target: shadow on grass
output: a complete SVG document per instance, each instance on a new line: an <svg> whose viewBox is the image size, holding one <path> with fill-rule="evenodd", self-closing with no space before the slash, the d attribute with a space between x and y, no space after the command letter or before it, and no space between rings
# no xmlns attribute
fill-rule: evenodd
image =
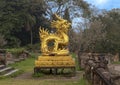
<svg viewBox="0 0 120 85"><path fill-rule="evenodd" d="M33 77L42 77L49 76L53 76L66 77L74 77L75 76L75 72L72 72L72 71L68 69L64 69L64 72L63 69L58 69L57 74L53 68L51 72L50 69L42 69L41 71L33 74Z"/></svg>

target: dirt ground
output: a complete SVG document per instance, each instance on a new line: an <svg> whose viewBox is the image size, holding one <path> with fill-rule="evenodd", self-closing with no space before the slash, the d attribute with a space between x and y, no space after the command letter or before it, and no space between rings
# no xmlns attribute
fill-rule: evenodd
<svg viewBox="0 0 120 85"><path fill-rule="evenodd" d="M69 76L59 75L55 75L51 74L47 75L44 75L38 78L33 77L33 72L30 72L24 73L14 78L17 79L35 79L35 80L39 79L43 80L41 79L48 80L78 80L82 78L84 73L85 72L79 71L77 71L75 76L71 76L67 77Z"/></svg>

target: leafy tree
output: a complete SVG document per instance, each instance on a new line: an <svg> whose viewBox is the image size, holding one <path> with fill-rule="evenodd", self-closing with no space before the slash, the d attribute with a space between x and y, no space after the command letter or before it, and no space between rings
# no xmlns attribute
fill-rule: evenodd
<svg viewBox="0 0 120 85"><path fill-rule="evenodd" d="M109 11L103 11L102 14L99 15L92 18L92 20L98 20L102 22L104 26L105 26L104 31L106 31L106 40L104 45L105 47L105 49L102 49L107 52L115 53L120 51L120 40L119 35L120 37L120 31L119 27L120 25L120 21L119 16L120 18L120 12L119 14L120 9L113 9Z"/></svg>
<svg viewBox="0 0 120 85"><path fill-rule="evenodd" d="M43 0L0 0L0 28L1 28L0 31L1 34L5 35L5 39L7 40L8 44L8 46L19 46L20 44L24 45L30 43L30 41L32 45L33 39L36 35L33 34L34 33L36 34L36 29L38 33L38 29L37 28L45 22L42 21L45 21L44 14L45 16L45 11L46 11L44 7L44 5L45 5ZM30 39L30 35L31 37L31 42ZM39 24L37 23L40 22ZM26 36L23 36L24 35Z"/></svg>
<svg viewBox="0 0 120 85"><path fill-rule="evenodd" d="M120 28L119 30L120 23L119 25L120 20L119 18L120 16L119 9L114 9L110 11L104 11L96 16L96 15L91 17L90 20L91 18L90 22L87 23L90 25L87 25L87 29L84 29L80 34L83 36L79 37L81 41L81 44L79 44L83 47L79 47L84 49L81 49L89 52L106 52L115 53L120 51L120 37L119 39L120 33Z"/></svg>
<svg viewBox="0 0 120 85"><path fill-rule="evenodd" d="M103 22L106 26L105 30L107 31L107 42L109 46L107 47L110 49L107 49L111 52L119 52L120 50L120 37L119 39L120 33L120 27L119 29L120 25L120 17L119 19L120 15L120 12L119 14L120 9L114 9L106 13L105 14L102 18L101 16L102 23Z"/></svg>

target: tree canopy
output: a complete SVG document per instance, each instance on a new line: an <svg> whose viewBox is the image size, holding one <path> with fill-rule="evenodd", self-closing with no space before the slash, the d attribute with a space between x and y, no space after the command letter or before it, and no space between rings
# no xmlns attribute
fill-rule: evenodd
<svg viewBox="0 0 120 85"><path fill-rule="evenodd" d="M69 47L70 51L76 51L99 52L119 52L120 50L120 37L119 39L120 33L120 9L113 9L109 11L104 10L100 10L87 3L86 1L82 0L0 0L0 47L15 47L24 46L30 44L34 44L39 42L39 33L38 35L39 27L41 26L48 29L49 30L51 30L50 23L54 18L54 13L56 13L69 21L73 24L72 22L74 18L78 18L83 21L82 22L78 22L78 25L72 28L69 33L70 40L70 44Z"/></svg>

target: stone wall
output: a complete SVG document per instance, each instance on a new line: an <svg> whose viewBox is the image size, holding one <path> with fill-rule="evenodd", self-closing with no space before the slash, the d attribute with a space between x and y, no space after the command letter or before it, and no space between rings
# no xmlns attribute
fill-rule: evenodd
<svg viewBox="0 0 120 85"><path fill-rule="evenodd" d="M120 65L116 64L112 64L108 66L110 74L111 74L113 81L114 85L120 85Z"/></svg>
<svg viewBox="0 0 120 85"><path fill-rule="evenodd" d="M85 63L87 59L93 59L97 61L100 59L98 58L100 55L101 59L103 56L105 59L105 61L106 59L109 65L113 60L113 58L112 60L113 55L108 53L78 53L78 61L81 68L85 68Z"/></svg>
<svg viewBox="0 0 120 85"><path fill-rule="evenodd" d="M0 49L0 64L4 64L5 65L10 64L16 62L20 60L22 60L26 59L29 55L30 54L26 51L22 52L18 55L17 56L9 52L6 52L6 50Z"/></svg>

